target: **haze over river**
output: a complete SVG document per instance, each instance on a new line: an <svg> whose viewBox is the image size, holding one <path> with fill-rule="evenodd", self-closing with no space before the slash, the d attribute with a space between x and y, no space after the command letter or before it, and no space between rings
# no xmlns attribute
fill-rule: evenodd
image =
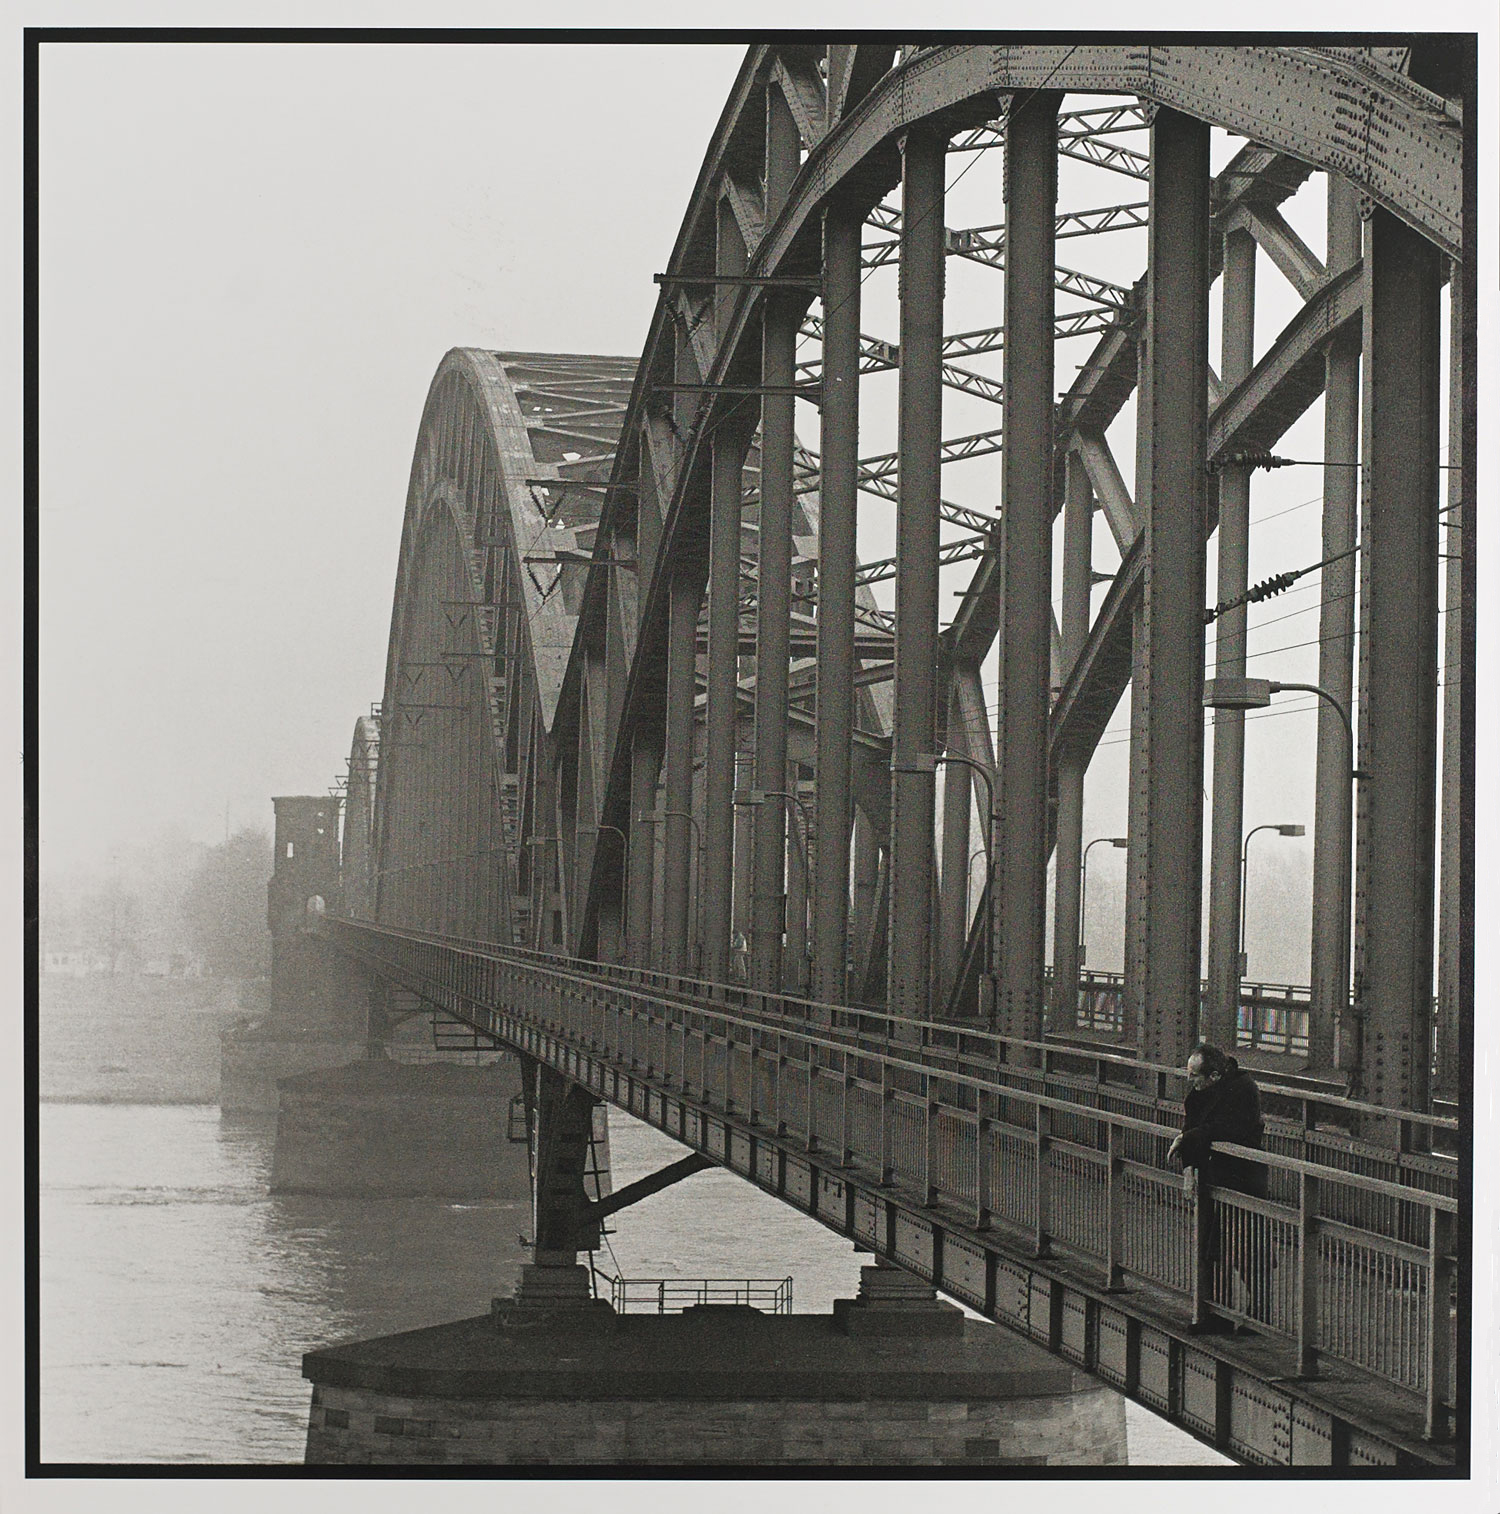
<svg viewBox="0 0 1500 1514"><path fill-rule="evenodd" d="M162 1058L185 1060L170 1078L187 1098L202 1100L218 1025L232 1018L233 1002L206 986L94 979L43 985L41 1040L41 1454L50 1463L297 1463L303 1456L310 1388L300 1375L300 1356L311 1347L481 1314L516 1282L530 1215L526 1201L462 1205L434 1199L380 1200L268 1195L275 1119L221 1119L216 1103L169 1103ZM845 1242L728 1173L708 1170L616 1216L599 1268L631 1278L792 1278L798 1311L824 1311L857 1288L861 1257ZM1220 1465L1222 1458L1134 1405L1129 1418L1132 1463ZM612 1164L615 1184L630 1182L682 1154L674 1142L612 1110ZM113 1026L104 1050L88 1030Z"/></svg>

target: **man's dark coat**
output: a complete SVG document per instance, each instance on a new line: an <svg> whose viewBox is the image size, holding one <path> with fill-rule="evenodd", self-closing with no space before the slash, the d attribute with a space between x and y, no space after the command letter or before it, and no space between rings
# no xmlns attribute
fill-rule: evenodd
<svg viewBox="0 0 1500 1514"><path fill-rule="evenodd" d="M1248 1159L1210 1152L1213 1141L1226 1141L1258 1149L1262 1148L1263 1127L1259 1091L1252 1077L1230 1056L1224 1075L1204 1088L1189 1090L1185 1098L1182 1142L1179 1155L1184 1167L1198 1167L1211 1186L1266 1197L1267 1173L1265 1166Z"/></svg>

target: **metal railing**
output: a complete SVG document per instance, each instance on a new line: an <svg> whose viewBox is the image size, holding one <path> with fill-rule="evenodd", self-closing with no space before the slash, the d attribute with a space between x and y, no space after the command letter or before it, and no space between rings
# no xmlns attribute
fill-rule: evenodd
<svg viewBox="0 0 1500 1514"><path fill-rule="evenodd" d="M416 975L458 1011L498 1029L506 1015L739 1126L767 1131L926 1206L939 1205L976 1233L1004 1226L1031 1255L1064 1252L1097 1267L1106 1288L1131 1281L1178 1297L1198 1327L1217 1317L1250 1322L1294 1351L1299 1375L1311 1374L1320 1358L1335 1360L1423 1398L1429 1434L1444 1435L1453 1403L1454 1195L1324 1163L1315 1149L1298 1156L1221 1144L1215 1149L1249 1158L1270 1170L1272 1196L1264 1200L1229 1191L1189 1193L1165 1160L1174 1127L1136 1113L1142 1092L1109 1083L1116 1062L1158 1084L1170 1071L1068 1048L1063 1059L1092 1058L1097 1080L1089 1098L1049 1077L1048 1046L739 989L720 989L713 999L621 981L623 973L531 954L338 921L321 927L358 936L365 954L393 971ZM1291 1092L1305 1104L1373 1107Z"/></svg>
<svg viewBox="0 0 1500 1514"><path fill-rule="evenodd" d="M695 1306L712 1305L742 1305L770 1314L792 1314L793 1279L713 1279L697 1280L675 1279L638 1279L615 1276L608 1278L611 1304L617 1313L678 1313Z"/></svg>

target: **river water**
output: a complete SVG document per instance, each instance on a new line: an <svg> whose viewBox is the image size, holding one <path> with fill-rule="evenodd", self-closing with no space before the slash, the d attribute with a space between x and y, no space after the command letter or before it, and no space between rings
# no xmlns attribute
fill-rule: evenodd
<svg viewBox="0 0 1500 1514"><path fill-rule="evenodd" d="M222 1119L215 1104L86 1102L73 1090L67 1102L44 1102L40 1109L40 1452L45 1463L286 1465L302 1460L310 1389L299 1373L302 1352L334 1341L378 1335L482 1313L517 1280L530 1208L524 1201L457 1204L431 1199L370 1200L268 1194L274 1119ZM600 1269L631 1278L793 1279L795 1308L820 1312L856 1290L862 1257L843 1240L725 1171L710 1169L614 1217ZM637 1121L611 1110L612 1177L621 1186L680 1156L683 1149ZM1216 1465L1223 1459L1145 1411L1130 1406L1130 1459L1135 1464ZM44 1036L43 1094L49 1090Z"/></svg>

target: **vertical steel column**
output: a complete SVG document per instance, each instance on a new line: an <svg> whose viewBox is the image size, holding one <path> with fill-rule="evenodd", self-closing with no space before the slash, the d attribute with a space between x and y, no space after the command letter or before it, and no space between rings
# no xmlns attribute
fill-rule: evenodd
<svg viewBox="0 0 1500 1514"><path fill-rule="evenodd" d="M1423 1110L1429 1095L1431 1053L1437 700L1437 465L1440 385L1439 253L1383 208L1374 209L1368 227L1364 313L1364 520L1361 545L1360 728L1360 782L1356 828L1356 1008L1362 1031L1356 1086L1360 1097L1377 1104ZM1372 1135L1395 1138L1397 1121L1382 1121Z"/></svg>
<svg viewBox="0 0 1500 1514"><path fill-rule="evenodd" d="M1345 1065L1354 1049L1337 1045L1349 1005L1349 975L1353 794L1351 782L1352 756L1344 722L1327 700L1319 700L1314 840L1309 1055L1311 1066L1322 1069ZM1334 697L1353 720L1357 558L1349 554L1357 541L1359 468L1330 465L1323 476L1322 557L1340 557L1322 568L1318 685ZM1357 336L1330 347L1325 359L1324 411L1325 459L1331 464L1349 464L1359 459L1360 391L1360 345ZM1328 177L1328 270L1331 276L1345 271L1360 261L1362 232L1356 187L1335 174Z"/></svg>
<svg viewBox="0 0 1500 1514"><path fill-rule="evenodd" d="M821 401L816 728L817 826L812 995L823 1003L843 1003L847 992L847 947L850 913L851 763L854 711L854 604L855 598L859 392L859 344L862 213L834 203L824 213L823 367Z"/></svg>
<svg viewBox="0 0 1500 1514"><path fill-rule="evenodd" d="M946 764L943 775L942 846L935 1003L945 1003L960 969L967 936L973 770L963 763L951 761ZM950 754L970 755L961 697L955 682L947 692L947 744Z"/></svg>
<svg viewBox="0 0 1500 1514"><path fill-rule="evenodd" d="M1073 1026L1077 1014L1077 989L1082 966L1081 877L1083 833L1083 792L1087 763L1079 756L1070 752L1059 755L1057 780L1058 798L1055 853L1054 967L1051 1024L1057 1030ZM1069 450L1066 460L1061 611L1062 677L1066 681L1087 641L1090 621L1092 566L1093 493L1083 459L1077 451Z"/></svg>
<svg viewBox="0 0 1500 1514"><path fill-rule="evenodd" d="M734 827L734 794L738 677L742 477L747 437L721 424L712 439L712 459L705 778L701 885L702 977L722 982L728 975L732 904Z"/></svg>
<svg viewBox="0 0 1500 1514"><path fill-rule="evenodd" d="M1126 944L1127 1018L1137 1026L1140 1056L1148 1061L1182 1063L1195 1037L1200 993L1203 741L1204 555L1209 257L1209 136L1208 125L1163 107L1153 120L1144 360L1138 399L1137 502L1144 520L1146 563L1133 700L1135 735L1132 742L1131 887L1139 891Z"/></svg>
<svg viewBox="0 0 1500 1514"><path fill-rule="evenodd" d="M1208 993L1202 1011L1201 1037L1231 1052L1236 1043L1241 977L1239 942L1244 780L1244 711L1221 709L1214 711L1208 965ZM1225 235L1223 254L1221 373L1226 392L1249 373L1254 363L1254 312L1256 245L1250 233L1240 228ZM1242 597L1248 586L1250 468L1234 465L1219 476L1218 567L1217 598L1221 603ZM1221 678L1244 677L1248 607L1242 604L1221 613L1216 623L1215 674Z"/></svg>
<svg viewBox="0 0 1500 1514"><path fill-rule="evenodd" d="M627 857L626 957L630 965L643 968L650 965L652 940L655 824L649 817L655 809L656 788L662 760L660 737L652 739L637 732L631 748L630 801L631 810L626 829L629 839Z"/></svg>
<svg viewBox="0 0 1500 1514"><path fill-rule="evenodd" d="M690 876L693 863L691 812L698 617L703 593L697 579L679 575L670 581L665 747L665 835L660 966L664 971L682 973L688 970Z"/></svg>
<svg viewBox="0 0 1500 1514"><path fill-rule="evenodd" d="M748 980L748 945L751 920L753 889L753 807L737 803L735 809L732 929L735 955L730 958L734 977ZM735 790L737 794L752 787L754 754L744 749L741 738L737 733Z"/></svg>
<svg viewBox="0 0 1500 1514"><path fill-rule="evenodd" d="M896 621L894 691L888 969L888 1010L898 1018L922 1019L929 1013L935 810L935 670L937 661L941 414L942 317L944 289L944 181L946 137L926 125L911 128L903 138L903 218L901 238Z"/></svg>
<svg viewBox="0 0 1500 1514"><path fill-rule="evenodd" d="M794 399L790 393L766 393L761 401L759 544L756 630L755 787L767 794L754 813L754 895L751 942L751 982L757 987L774 993L782 990L783 935L787 928L785 871L790 801L779 796L787 789L787 700L789 667L794 435ZM761 381L767 386L787 387L793 382L800 310L790 299L772 293L763 303Z"/></svg>
<svg viewBox="0 0 1500 1514"><path fill-rule="evenodd" d="M1462 931L1461 844L1463 816L1461 774L1464 746L1463 717L1463 648L1461 604L1468 542L1463 463L1463 360L1465 341L1461 271L1456 266L1451 280L1447 503L1443 543L1447 560L1443 642L1442 800L1440 838L1440 897L1439 914L1437 1091L1452 1097L1460 1091L1460 987L1464 946Z"/></svg>
<svg viewBox="0 0 1500 1514"><path fill-rule="evenodd" d="M992 955L996 979L996 1025L1001 1033L1038 1040L1042 1037L1048 823L1048 741L1052 580L1055 224L1057 189L1057 116L1061 93L1042 91L1014 99L1006 131L1005 168L1006 238L1001 550L1000 715L994 806L1000 819L994 843Z"/></svg>

